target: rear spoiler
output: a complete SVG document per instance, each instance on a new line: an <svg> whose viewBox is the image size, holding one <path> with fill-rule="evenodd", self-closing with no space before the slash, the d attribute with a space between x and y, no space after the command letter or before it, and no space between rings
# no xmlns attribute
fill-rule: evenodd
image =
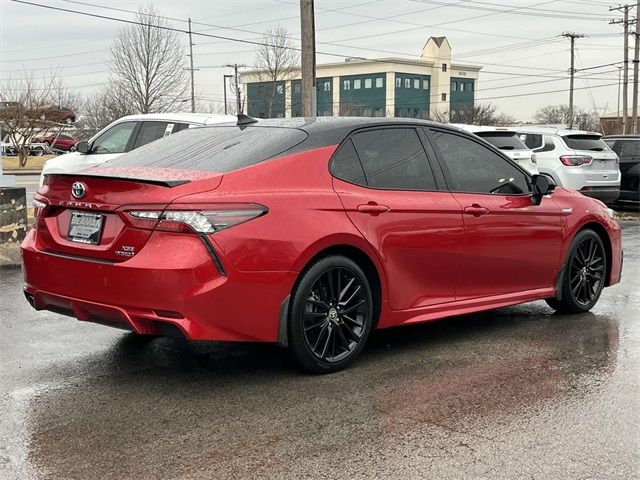
<svg viewBox="0 0 640 480"><path fill-rule="evenodd" d="M172 188L178 186L189 183L193 180L189 179L176 180L167 180L131 175L133 176L119 175L113 175L93 173L79 173L53 173L46 176L85 177L100 178L102 179L130 181L140 183L144 183Z"/></svg>

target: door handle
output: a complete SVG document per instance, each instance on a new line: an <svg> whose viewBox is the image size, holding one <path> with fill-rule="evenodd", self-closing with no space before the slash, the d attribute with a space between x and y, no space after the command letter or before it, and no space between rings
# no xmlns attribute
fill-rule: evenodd
<svg viewBox="0 0 640 480"><path fill-rule="evenodd" d="M367 213L371 215L378 215L389 211L389 207L375 203L376 202L370 202L367 204L362 204L357 207L358 211L363 213Z"/></svg>
<svg viewBox="0 0 640 480"><path fill-rule="evenodd" d="M469 215L473 215L475 217L479 217L488 213L489 213L489 209L488 209L477 204L476 204L471 205L464 208L464 212Z"/></svg>

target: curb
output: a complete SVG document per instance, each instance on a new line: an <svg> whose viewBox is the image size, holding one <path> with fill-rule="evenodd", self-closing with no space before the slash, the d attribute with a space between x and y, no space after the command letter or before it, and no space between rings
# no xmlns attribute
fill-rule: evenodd
<svg viewBox="0 0 640 480"><path fill-rule="evenodd" d="M40 170L3 170L3 173L7 175L14 175L18 176L23 175L39 175L43 172Z"/></svg>

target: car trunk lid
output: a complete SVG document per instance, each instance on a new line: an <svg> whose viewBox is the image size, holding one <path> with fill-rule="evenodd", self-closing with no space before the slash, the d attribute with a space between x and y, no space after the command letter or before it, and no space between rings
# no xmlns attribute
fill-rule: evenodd
<svg viewBox="0 0 640 480"><path fill-rule="evenodd" d="M134 256L145 244L153 232L149 229L135 228L128 218L128 211L143 208L161 210L177 198L185 195L213 190L219 186L223 175L218 173L167 169L135 168L97 168L70 175L62 174L49 175L44 186L39 189L35 197L37 205L35 226L40 249L54 253L108 262L119 262Z"/></svg>

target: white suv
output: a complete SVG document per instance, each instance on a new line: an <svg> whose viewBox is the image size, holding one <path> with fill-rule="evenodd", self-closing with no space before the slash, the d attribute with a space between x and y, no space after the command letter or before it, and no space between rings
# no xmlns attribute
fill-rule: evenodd
<svg viewBox="0 0 640 480"><path fill-rule="evenodd" d="M519 137L517 131L504 127L481 126L461 124L453 124L456 126L474 134L482 138L496 147L511 159L532 174L538 174L539 172L536 164L537 160L536 154L528 147L523 142Z"/></svg>
<svg viewBox="0 0 640 480"><path fill-rule="evenodd" d="M43 168L40 180L40 187L44 184L45 175L57 173L71 173L101 164L122 154L163 137L188 128L225 123L236 123L238 119L234 116L186 113L162 113L160 114L141 114L122 117L109 125L99 132L87 142L81 142L76 145L77 151L62 155L46 162Z"/></svg>
<svg viewBox="0 0 640 480"><path fill-rule="evenodd" d="M557 185L577 190L588 196L596 198L606 203L614 202L620 194L620 174L618 157L603 140L600 133L551 127L527 127L514 127L524 143L536 153L538 168L541 174L551 177Z"/></svg>

